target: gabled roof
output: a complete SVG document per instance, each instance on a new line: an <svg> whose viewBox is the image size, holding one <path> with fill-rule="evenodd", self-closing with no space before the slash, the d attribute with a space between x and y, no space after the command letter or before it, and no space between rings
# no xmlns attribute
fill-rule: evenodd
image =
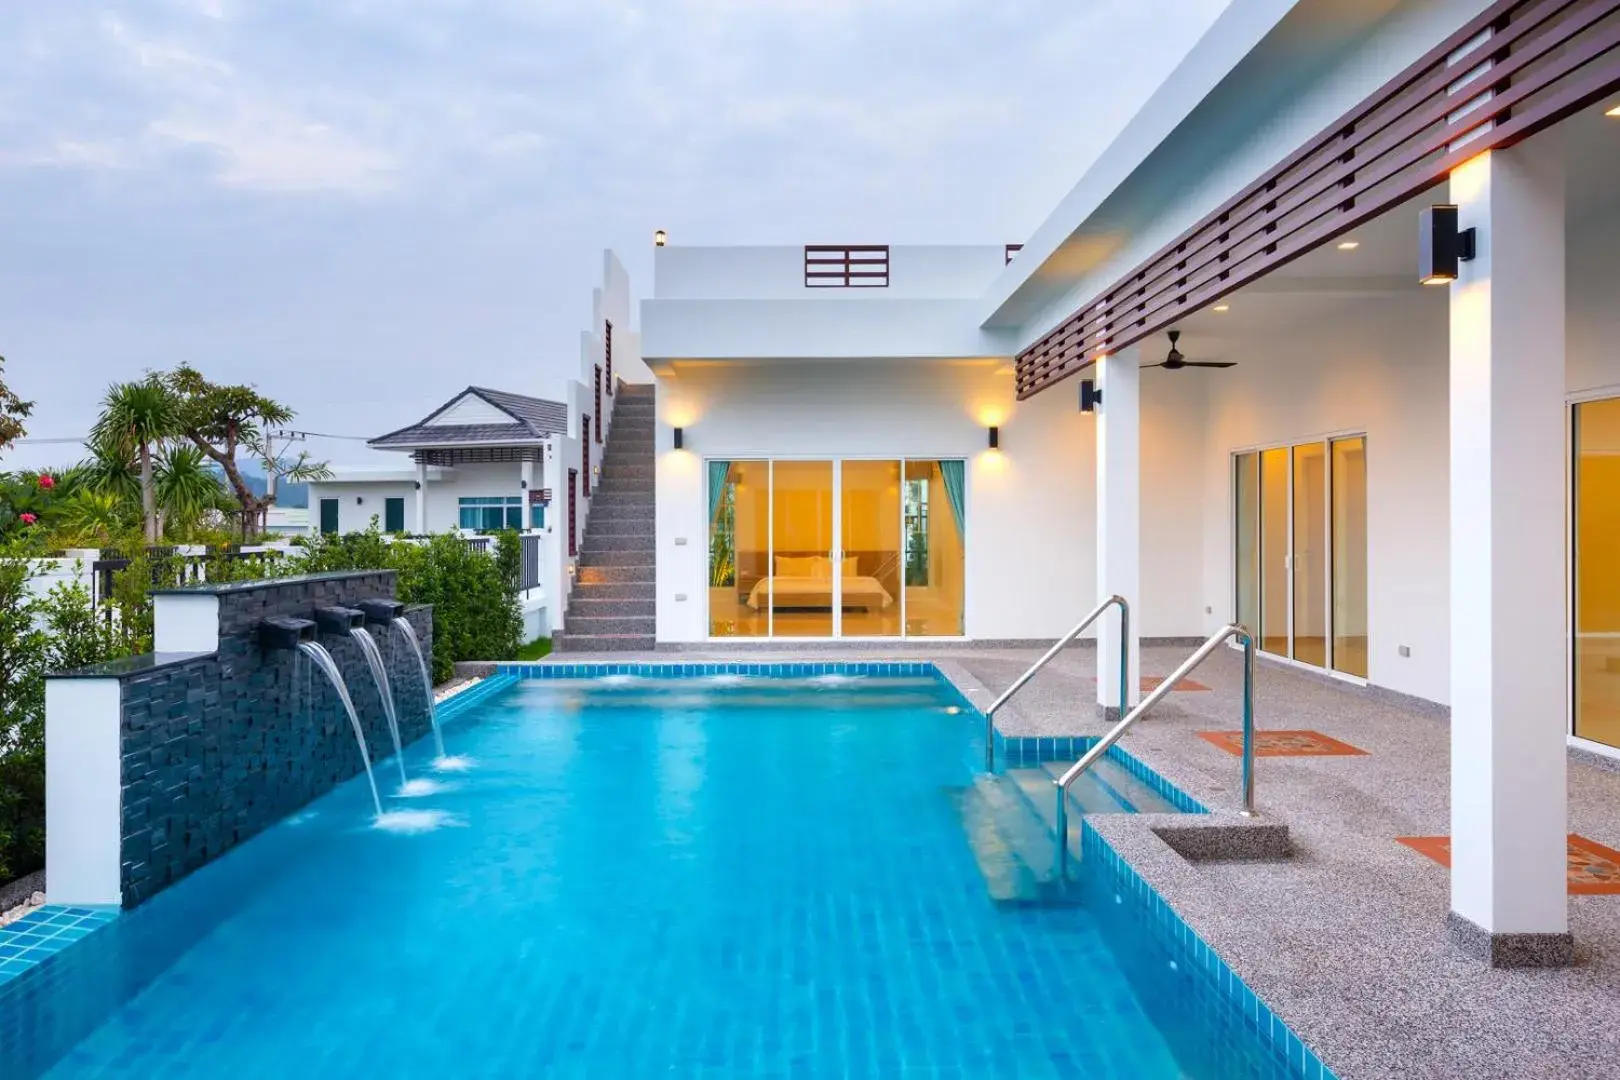
<svg viewBox="0 0 1620 1080"><path fill-rule="evenodd" d="M567 432L567 406L559 402L480 387L470 386L416 423L370 440L367 445L380 449L410 449L427 446L532 444L552 435ZM469 402L487 405L477 423L434 422L457 407ZM497 421L491 410L505 418Z"/></svg>

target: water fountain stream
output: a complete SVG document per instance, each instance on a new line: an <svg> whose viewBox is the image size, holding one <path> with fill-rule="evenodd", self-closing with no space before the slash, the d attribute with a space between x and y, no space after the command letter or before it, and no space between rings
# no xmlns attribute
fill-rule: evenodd
<svg viewBox="0 0 1620 1080"><path fill-rule="evenodd" d="M402 787L409 786L409 781L405 766L402 743L395 702L385 665L378 645L367 629L361 625L349 628L348 634L359 646L366 659L381 698L385 718L393 745Z"/></svg>
<svg viewBox="0 0 1620 1080"><path fill-rule="evenodd" d="M437 716L431 672L426 657L413 627L405 617L398 616L391 620L392 624L402 635L415 653L421 674L426 703L426 707L435 740L437 757L441 761L445 759L445 747Z"/></svg>
<svg viewBox="0 0 1620 1080"><path fill-rule="evenodd" d="M342 675L332 655L320 644L312 640L301 640L296 643L297 650L310 658L314 665L324 673L338 694L353 728L378 817L383 817L383 811L362 726Z"/></svg>

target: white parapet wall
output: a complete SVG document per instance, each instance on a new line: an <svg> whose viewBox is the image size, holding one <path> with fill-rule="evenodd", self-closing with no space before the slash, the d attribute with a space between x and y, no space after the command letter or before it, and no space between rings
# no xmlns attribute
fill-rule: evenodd
<svg viewBox="0 0 1620 1080"><path fill-rule="evenodd" d="M122 782L121 777L121 683L115 678L70 678L48 680L46 687L46 818L47 901L53 904L84 905L116 905L121 903Z"/></svg>

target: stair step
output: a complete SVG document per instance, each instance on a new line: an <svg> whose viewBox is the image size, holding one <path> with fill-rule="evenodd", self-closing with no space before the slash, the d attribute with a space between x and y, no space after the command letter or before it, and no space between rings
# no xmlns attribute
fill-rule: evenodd
<svg viewBox="0 0 1620 1080"><path fill-rule="evenodd" d="M655 534L656 520L651 514L641 517L614 517L604 514L592 513L587 528L587 537L630 536L644 536L650 538Z"/></svg>
<svg viewBox="0 0 1620 1080"><path fill-rule="evenodd" d="M612 585L643 584L649 587L653 586L656 581L654 564L641 565L608 565L580 566L577 572L576 587L587 585Z"/></svg>
<svg viewBox="0 0 1620 1080"><path fill-rule="evenodd" d="M599 582L576 584L571 594L570 604L599 600L654 601L656 594L656 583L649 579L645 581Z"/></svg>
<svg viewBox="0 0 1620 1080"><path fill-rule="evenodd" d="M649 562L656 547L656 539L652 532L644 529L633 532L604 534L592 528L587 533L582 549L584 555L593 556L599 553L646 553Z"/></svg>
<svg viewBox="0 0 1620 1080"><path fill-rule="evenodd" d="M1096 762L1070 791L1091 783L1116 804L1113 809L1099 812L1171 813L1179 812L1175 806L1128 770L1125 766L1105 756ZM1050 776L1059 776L1067 768L1067 764L1047 763L1046 770Z"/></svg>
<svg viewBox="0 0 1620 1080"><path fill-rule="evenodd" d="M553 639L555 651L574 653L603 652L653 651L655 644L653 634L594 635L572 634L560 631Z"/></svg>
<svg viewBox="0 0 1620 1080"><path fill-rule="evenodd" d="M972 786L955 794L968 840L993 901L999 904L1078 902L1075 890L1064 890L1057 878L1053 833L1035 813L1019 789L1018 782L1008 775L976 775Z"/></svg>
<svg viewBox="0 0 1620 1080"><path fill-rule="evenodd" d="M605 502L597 501L592 504L589 519L590 526L595 526L598 522L627 525L636 524L652 525L656 520L656 506L652 501L623 502Z"/></svg>
<svg viewBox="0 0 1620 1080"><path fill-rule="evenodd" d="M634 550L600 550L582 549L578 559L578 565L583 568L641 568L646 570L650 578L656 562L655 553L651 547Z"/></svg>
<svg viewBox="0 0 1620 1080"><path fill-rule="evenodd" d="M652 636L655 632L655 619L652 615L640 616L588 616L576 615L572 609L565 614L564 628L575 634L594 636L632 634Z"/></svg>
<svg viewBox="0 0 1620 1080"><path fill-rule="evenodd" d="M572 621L578 618L623 617L637 616L654 617L656 613L656 601L652 598L622 598L600 597L593 595L587 596L576 595L570 599L567 610L567 618Z"/></svg>

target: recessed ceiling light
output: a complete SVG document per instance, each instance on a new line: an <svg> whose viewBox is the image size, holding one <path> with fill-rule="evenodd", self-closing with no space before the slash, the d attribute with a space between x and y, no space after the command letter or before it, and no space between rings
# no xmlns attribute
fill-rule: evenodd
<svg viewBox="0 0 1620 1080"><path fill-rule="evenodd" d="M1218 313L1224 313L1230 310L1230 305L1226 304L1218 304L1213 307L1211 311Z"/></svg>
<svg viewBox="0 0 1620 1080"><path fill-rule="evenodd" d="M1346 240L1337 245L1338 250L1345 251L1352 251L1360 247L1359 241L1351 240Z"/></svg>
<svg viewBox="0 0 1620 1080"><path fill-rule="evenodd" d="M1620 105L1612 107L1606 111L1605 115L1611 117L1620 118Z"/></svg>

